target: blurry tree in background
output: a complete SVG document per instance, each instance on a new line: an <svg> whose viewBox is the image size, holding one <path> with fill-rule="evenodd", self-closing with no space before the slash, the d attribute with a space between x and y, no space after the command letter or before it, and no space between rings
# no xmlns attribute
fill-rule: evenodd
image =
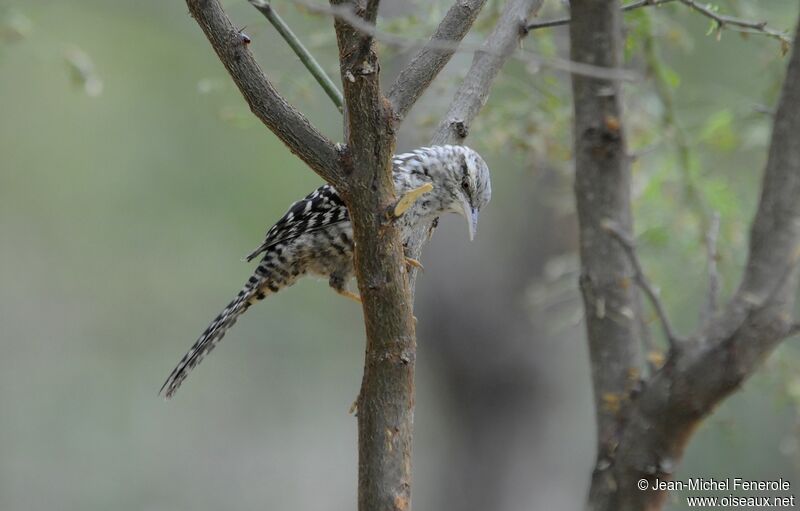
<svg viewBox="0 0 800 511"><path fill-rule="evenodd" d="M793 321L800 162L791 134L800 129L799 56L790 50L797 2L626 1L624 15L617 0L544 2L538 19L524 19L540 2L458 1L445 18L463 23L438 25L450 3L409 6L385 0L375 32L385 76L417 77L410 92L401 78L384 87L402 124L400 147L464 140L483 153L493 170L494 199L476 244L465 248L450 229L439 229L427 254L417 300L420 372L415 501L420 509L575 509L584 504L592 453L589 387L593 384L598 433L589 505L595 509L684 508L677 495L636 490L636 480L694 476L796 477L799 383L796 348L785 347L767 361L770 370L707 419L717 404L752 375L778 341L797 332ZM288 492L259 494L263 479L319 477L320 501L291 501L290 507L351 506L349 445L330 452L338 428L317 421L350 403L338 395L310 398L316 389L353 389L357 341L340 347L333 339L357 338L362 329L337 325L322 299L305 331L295 327L315 302L273 302L261 329L241 332L258 342L264 328L277 327L285 342L263 346L267 375L241 385L193 382L216 402L187 401L184 422L150 423L152 393L125 391L97 404L73 403L73 415L18 384L37 369L52 376L40 383L46 396L64 368L41 361L35 338L69 341L79 387L96 388L97 369L79 369L105 351L97 367L120 367L134 390L152 373L155 382L176 350L162 339L185 333L203 314L187 316L173 297L209 291L212 271L191 255L210 248L175 236L217 201L222 233L237 222L248 239L263 226L250 207L268 192L278 214L285 199L284 172L270 172L256 184L232 185L236 178L204 167L251 168L259 158L240 156L263 139L219 73L196 82L199 101L192 101L183 82L150 99L160 82L140 85L149 56L164 51L170 56L151 75L175 74L208 49L196 40L184 12L170 12L180 33L147 32L130 66L139 75L109 72L125 45L111 45L100 16L98 41L63 47L63 58L79 92L102 101L121 89L136 103L156 102L165 111L191 111L191 120L145 134L127 106L109 117L134 144L104 137L105 127L90 131L98 145L59 150L61 137L77 147L82 140L36 127L29 119L47 119L49 87L26 89L30 48L45 49L63 28L56 7L18 3L2 12L0 35L1 109L19 112L0 121L1 178L0 231L4 239L0 315L12 364L0 365L0 401L11 419L0 425L0 507L30 509L32 474L50 480L62 466L30 448L45 437L97 448L131 461L125 490L105 480L108 456L62 446L59 461L88 459L97 472L92 493L66 478L41 492L43 502L72 501L76 508L99 507L216 509L239 498L248 509ZM336 139L341 121L319 104L326 98L286 53L273 73L272 60L280 42L259 46L270 31L247 2L231 1L225 8L241 24L277 87ZM328 72L333 67L331 10L321 3L276 3ZM157 9L119 4L103 15L132 25L108 29L137 37L162 14ZM200 153L181 132L199 131L221 156L214 163L198 160L181 169L177 154ZM148 327L118 338L116 352L97 342L126 322L127 297ZM61 160L47 161L39 141L48 140L54 155L87 154L60 174ZM291 417L299 402L316 408L299 433ZM103 282L119 289L101 301L119 305L105 311L92 294ZM96 427L115 405L136 419ZM170 281L170 285L119 277L120 268ZM176 244L193 264L172 263L162 247ZM137 155L146 154L175 172L157 174ZM455 45L425 41L433 31L463 43L455 54ZM290 350L308 349L281 373L280 360ZM177 213L141 211L141 204L170 204ZM278 403L284 415L256 412L262 401ZM48 219L42 203L66 214L63 225ZM56 279L37 280L37 267L57 268ZM451 55L454 61L420 99L422 92ZM83 114L58 93L68 119ZM481 116L471 122L491 84L495 89ZM222 239L212 253L228 259L230 240ZM273 462L270 448L284 441L291 447ZM302 366L303 385L292 391L292 370ZM270 144L274 164L295 165ZM211 126L210 106L232 136ZM70 334L60 314L86 325ZM38 435L23 418L53 425ZM85 106L84 125L106 111ZM233 428L242 439L213 446ZM163 318L141 304L162 301ZM338 360L332 370L312 365L320 359ZM700 432L681 465L685 447L695 430ZM21 111L10 98L33 97ZM496 81L492 74L518 44ZM46 316L52 320L32 329L31 318ZM233 389L254 389L229 403ZM225 289L230 276L218 275L212 281ZM69 196L54 185L67 176ZM589 354L581 344L586 317ZM765 387L782 407L763 400ZM197 70L220 68L207 58ZM757 191L769 149L760 200ZM138 234L148 242L127 247ZM315 498L295 487L296 498ZM99 214L106 223L90 232ZM231 365L227 374L249 373ZM214 421L227 413L235 422Z"/></svg>
<svg viewBox="0 0 800 511"><path fill-rule="evenodd" d="M572 2L572 61L621 68L622 58L637 65L652 78L651 90L635 90L642 95L652 94L661 105L655 119L640 120L641 112L621 114L622 94L617 82L584 73L574 73L576 124L576 192L582 261L580 273L586 311L598 428L598 453L589 501L591 509L656 509L665 504L666 492L638 490L636 482L671 479L696 423L712 411L720 400L742 384L779 340L797 333L791 317L794 289L790 283L797 255L797 241L788 241L782 256L762 247L770 235L751 242L751 252L763 251L778 259L768 264L770 277L780 284L759 284L766 295L751 303L752 291L741 287L719 315L718 233L720 209L726 209L726 221L744 222L741 209L731 211L736 198L720 196L732 191L702 179L695 142L689 140L676 116L674 96L681 79L660 57L652 15L643 11L631 14L624 39L618 2ZM634 141L659 145L658 136L674 146L675 159L668 159L663 170L649 172L658 178L640 180L648 189L645 218L674 209L673 199L687 203L680 233L663 231L663 225L644 235L660 243L689 235L707 253L708 286L693 300L702 321L701 330L680 345L656 292L643 274L629 233L632 227L631 194L640 195L627 167L641 158L626 151L623 123L636 125ZM515 423L521 413L532 424L538 415L517 392L501 387L505 400L479 399L463 407L471 412L462 420L478 430L491 431L482 442L466 441L459 451L471 459L470 446L478 445L478 453L491 452L492 468L475 462L466 464L473 479L463 503L481 501L476 510L500 499L507 472L495 470L499 466L513 467L518 461L506 454L525 447L513 436L496 438L497 421ZM709 19L708 35L719 37L726 28L776 39L773 61L788 53L791 44L790 33L773 30L763 21L752 21L720 13L720 8L685 1L679 3ZM433 336L442 347L441 337L454 339L447 355L463 366L461 386L466 380L479 388L496 390L510 373L507 360L495 372L486 370L491 354L464 361L458 335L449 335L446 329ZM800 164L790 135L798 125L777 133L772 142L773 170L767 172L765 188L772 178L787 185L797 179ZM718 136L736 138L734 130L760 130L759 105L750 105L751 126L733 128L732 105L710 116L704 133L733 151L733 141L718 140ZM782 107L789 124L798 122L800 104L794 78L787 78ZM768 318L759 319L758 334L741 340L739 326L763 311L762 307L776 307ZM797 211L781 211L787 232L771 231L777 238L796 235ZM775 197L762 197L762 210L793 208L795 192L784 191L784 205L775 205ZM535 297L540 304L558 302L557 287L536 289ZM663 325L666 356L648 331L650 321ZM517 383L527 367L533 376L535 364L522 355L512 373ZM500 132L526 146L518 137L521 126L498 126ZM490 335L506 330L514 338L514 323L499 319ZM531 30L567 23L568 17L529 24ZM672 2L644 1L625 4L628 11ZM635 286L649 293L653 308L643 309ZM683 189L676 195L664 185L675 182ZM740 342L749 347L747 354L736 353ZM495 423L492 428L480 426L481 418ZM489 375L477 385L475 375ZM513 387L526 396L524 384ZM765 265L751 260L748 267ZM471 320L462 333L474 328Z"/></svg>

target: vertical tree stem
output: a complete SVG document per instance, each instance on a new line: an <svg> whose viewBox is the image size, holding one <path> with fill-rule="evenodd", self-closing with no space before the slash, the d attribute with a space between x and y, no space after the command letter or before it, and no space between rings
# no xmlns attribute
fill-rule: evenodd
<svg viewBox="0 0 800 511"><path fill-rule="evenodd" d="M612 222L628 235L632 228L630 197L630 173L621 108L621 89L617 81L572 74L572 81L575 112L574 129L575 153L575 193L579 224L579 248L581 260L580 287L583 295L598 429L597 459L592 484L613 484L607 477L621 422L621 414L639 377L640 357L639 323L635 317L637 303L630 264L624 249L603 226L605 222ZM620 6L618 0L572 0L571 5L572 20L570 24L571 55L572 61L615 69L620 66L622 45Z"/></svg>

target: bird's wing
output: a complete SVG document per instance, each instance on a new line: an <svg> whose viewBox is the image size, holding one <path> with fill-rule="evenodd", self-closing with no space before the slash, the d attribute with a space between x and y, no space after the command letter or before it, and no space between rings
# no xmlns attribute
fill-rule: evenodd
<svg viewBox="0 0 800 511"><path fill-rule="evenodd" d="M286 214L272 227L268 231L262 244L247 256L245 260L250 261L274 245L291 240L305 233L312 232L337 223L349 221L347 208L335 189L329 185L323 185L307 196L291 205Z"/></svg>

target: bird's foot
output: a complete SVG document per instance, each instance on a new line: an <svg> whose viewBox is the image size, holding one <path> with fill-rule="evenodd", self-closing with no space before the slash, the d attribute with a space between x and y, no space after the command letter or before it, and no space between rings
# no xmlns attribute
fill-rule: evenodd
<svg viewBox="0 0 800 511"><path fill-rule="evenodd" d="M401 216L424 194L429 192L433 189L433 185L431 183L427 183L419 187L411 190L407 192L398 200L393 209L393 214L395 218L399 218Z"/></svg>

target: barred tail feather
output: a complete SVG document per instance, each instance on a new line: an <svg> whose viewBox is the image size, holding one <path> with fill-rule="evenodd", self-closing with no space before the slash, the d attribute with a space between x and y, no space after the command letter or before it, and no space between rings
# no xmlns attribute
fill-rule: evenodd
<svg viewBox="0 0 800 511"><path fill-rule="evenodd" d="M264 294L259 290L257 285L248 283L211 323L173 370L158 393L168 398L172 397L193 368L199 364L205 356L213 350L230 327L234 325L239 316L245 312L254 301L264 298Z"/></svg>

